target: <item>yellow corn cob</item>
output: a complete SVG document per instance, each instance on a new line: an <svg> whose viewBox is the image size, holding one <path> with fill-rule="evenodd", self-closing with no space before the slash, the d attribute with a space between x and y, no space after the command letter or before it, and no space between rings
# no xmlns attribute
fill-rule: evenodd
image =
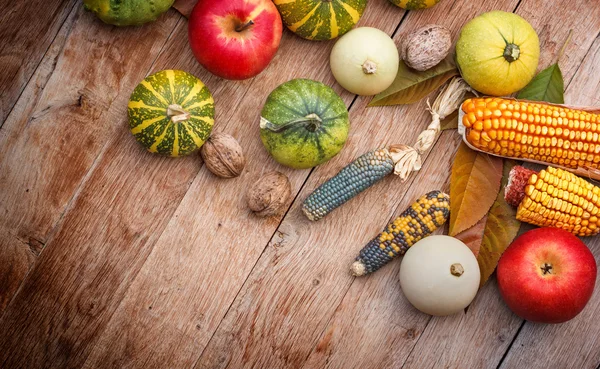
<svg viewBox="0 0 600 369"><path fill-rule="evenodd" d="M499 98L473 98L462 102L462 123L466 129L465 134L466 141L479 150L505 157L520 158L553 164L569 168L598 168L600 164L600 114L542 103Z"/></svg>
<svg viewBox="0 0 600 369"><path fill-rule="evenodd" d="M518 207L516 216L518 220L541 226L560 228L579 236L585 236L596 235L600 230L600 221L599 217L600 207L600 188L567 171L550 167L535 174L531 175L525 188L525 196Z"/></svg>

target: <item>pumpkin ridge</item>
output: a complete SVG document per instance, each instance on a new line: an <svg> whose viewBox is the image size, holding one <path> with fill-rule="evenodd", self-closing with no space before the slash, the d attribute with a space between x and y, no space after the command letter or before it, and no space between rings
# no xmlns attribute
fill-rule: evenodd
<svg viewBox="0 0 600 369"><path fill-rule="evenodd" d="M157 137L152 145L149 149L152 152L157 152L157 149L164 139L166 135L170 125L167 123L164 128L161 134Z"/></svg>
<svg viewBox="0 0 600 369"><path fill-rule="evenodd" d="M139 84L142 86L152 94L160 101L166 106L170 104L168 102L163 95L157 92L151 84L151 83L146 80L144 80Z"/></svg>

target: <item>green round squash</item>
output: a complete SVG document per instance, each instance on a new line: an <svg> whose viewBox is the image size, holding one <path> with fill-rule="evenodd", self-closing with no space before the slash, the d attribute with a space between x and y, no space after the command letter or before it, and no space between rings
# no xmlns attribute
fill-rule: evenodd
<svg viewBox="0 0 600 369"><path fill-rule="evenodd" d="M281 15L284 23L292 32L304 38L311 40L330 40L342 35L350 30L357 24L365 9L368 0L273 0Z"/></svg>
<svg viewBox="0 0 600 369"><path fill-rule="evenodd" d="M211 133L214 121L214 100L208 89L201 80L186 72L177 70L163 70L147 77L136 87L131 95L128 106L128 112L130 129L136 140L151 152L175 157L187 155L201 147Z"/></svg>
<svg viewBox="0 0 600 369"><path fill-rule="evenodd" d="M276 161L283 165L298 169L311 168L327 161L336 155L340 151L347 139L349 128L348 112L344 102L331 88L319 82L307 79L296 79L283 83L270 93L261 113L260 133L263 144Z"/></svg>
<svg viewBox="0 0 600 369"><path fill-rule="evenodd" d="M156 20L160 15L168 10L173 4L175 0L84 0L84 8L94 13L104 22L112 25L123 26L139 25Z"/></svg>

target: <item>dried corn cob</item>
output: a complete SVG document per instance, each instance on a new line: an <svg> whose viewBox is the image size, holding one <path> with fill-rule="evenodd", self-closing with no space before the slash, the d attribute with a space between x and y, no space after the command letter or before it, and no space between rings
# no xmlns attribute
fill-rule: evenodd
<svg viewBox="0 0 600 369"><path fill-rule="evenodd" d="M473 98L464 101L460 110L459 131L470 146L482 151L505 157L520 158L530 161L551 164L569 169L587 168L596 169L600 167L600 115L593 110L579 110L551 104L500 98Z"/></svg>
<svg viewBox="0 0 600 369"><path fill-rule="evenodd" d="M387 149L379 149L367 153L359 157L350 164L341 170L338 174L327 181L319 187L304 201L302 210L307 217L313 221L319 220L331 211L383 178L394 170L394 163Z"/></svg>
<svg viewBox="0 0 600 369"><path fill-rule="evenodd" d="M528 170L516 165L511 171L508 182L514 182L513 186L506 186L505 199L510 203L515 203L510 199L517 199L522 195L522 199L518 206L516 217L518 220L539 226L560 228L579 236L589 236L598 234L600 230L600 188L567 171L551 167L536 173L531 174L525 183L518 179L526 175Z"/></svg>
<svg viewBox="0 0 600 369"><path fill-rule="evenodd" d="M413 244L434 231L448 220L450 209L450 199L448 195L440 191L431 191L420 198L391 223L375 238L368 243L361 251L351 267L352 275L359 276L368 274L377 270L399 255L403 255Z"/></svg>

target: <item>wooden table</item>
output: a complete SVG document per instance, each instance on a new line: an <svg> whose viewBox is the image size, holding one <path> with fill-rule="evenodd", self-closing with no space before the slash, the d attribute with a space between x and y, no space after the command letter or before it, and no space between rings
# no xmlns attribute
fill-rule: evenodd
<svg viewBox="0 0 600 369"><path fill-rule="evenodd" d="M501 300L494 277L480 292L465 314L435 319L412 308L397 285L398 261L367 278L354 279L347 270L357 251L393 217L426 190L448 188L450 169L459 138L455 131L445 131L425 159L423 170L405 183L390 177L314 225L300 215L300 203L312 190L362 152L391 143L412 143L428 122L425 100L410 106L366 108L369 98L352 96L335 83L327 63L333 42L309 42L286 31L274 62L256 78L241 82L225 81L211 75L196 63L187 44L187 20L173 9L147 26L121 29L105 25L83 9L79 0L35 0L14 2L0 14L0 368L76 367L186 368L598 368L600 363L600 286L581 315L562 325L531 324L511 313ZM378 27L399 41L402 33L431 22L450 27L455 40L462 25L480 12L496 9L512 11L525 17L539 33L541 44L540 69L553 63L571 28L574 34L560 63L564 76L568 104L600 106L600 6L597 0L443 0L433 10L405 12L383 0L370 0L360 25ZM215 95L217 113L215 128L238 138L249 159L241 178L220 180L204 169L198 155L176 160L148 154L136 143L127 128L126 107L131 90L149 73L163 69L182 69L199 76ZM347 144L337 157L313 170L291 170L278 165L269 157L258 138L258 115L268 93L280 83L296 77L313 78L333 87L349 106L352 127ZM250 214L244 202L245 189L262 174L274 169L287 174L292 182L294 198L284 216L264 220ZM585 240L599 260L600 238Z"/></svg>

